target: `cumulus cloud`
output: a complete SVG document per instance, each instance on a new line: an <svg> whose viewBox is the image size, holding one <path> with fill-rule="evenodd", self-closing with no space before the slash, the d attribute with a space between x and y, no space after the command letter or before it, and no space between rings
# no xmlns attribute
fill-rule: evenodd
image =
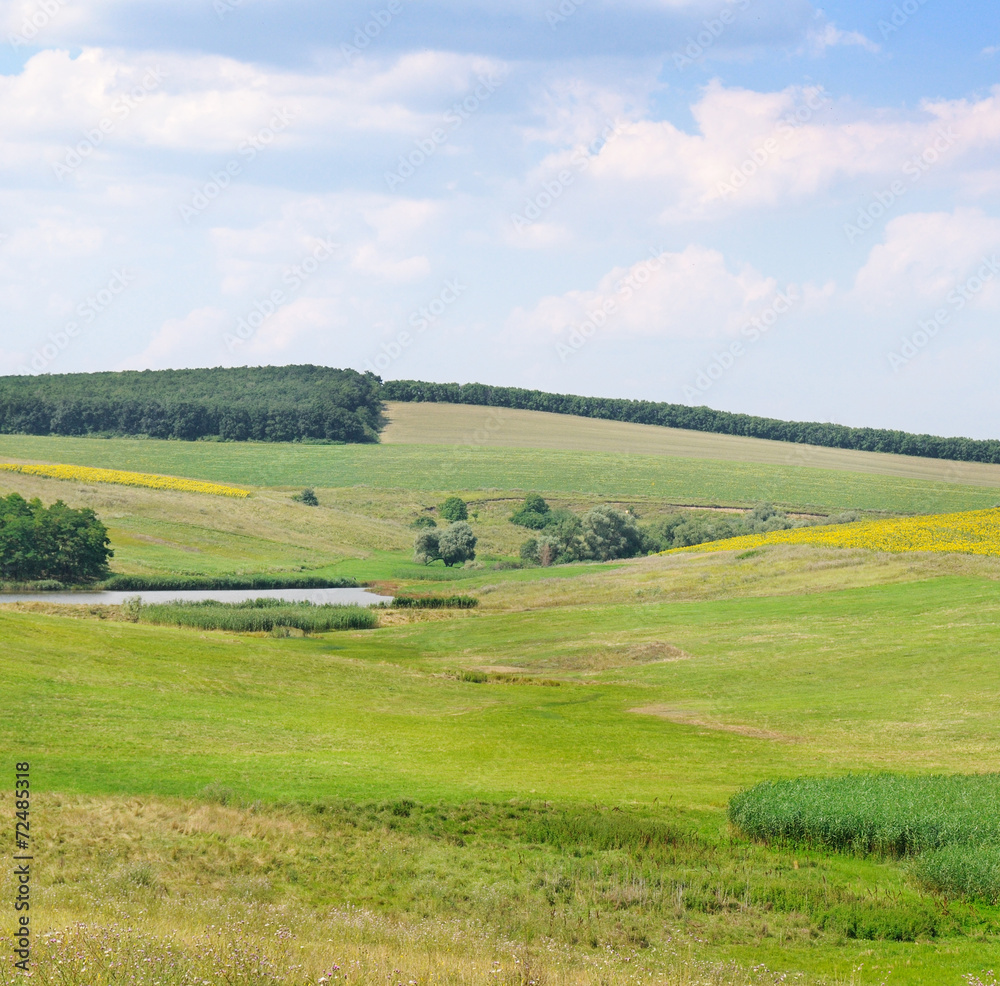
<svg viewBox="0 0 1000 986"><path fill-rule="evenodd" d="M702 340L736 336L749 319L770 302L779 291L778 283L746 264L732 271L719 251L693 245L680 252L660 252L627 268L614 268L592 289L574 290L558 296L547 296L530 310L519 308L509 317L509 329L519 337L542 341L563 341L586 325L584 335L600 333L602 337L618 339Z"/></svg>
<svg viewBox="0 0 1000 986"><path fill-rule="evenodd" d="M819 89L795 87L771 93L725 87L717 81L707 86L700 100L691 107L698 132L689 133L668 122L646 120L625 124L622 134L602 149L590 169L594 180L614 185L627 184L647 192L665 220L697 216L714 218L728 211L806 200L826 192L840 182L867 177L876 179L900 177L905 166L945 139L950 149L942 158L945 169L970 152L995 147L1000 138L1000 86L981 99L926 101L914 117L850 113L835 104L831 96Z"/></svg>
<svg viewBox="0 0 1000 986"><path fill-rule="evenodd" d="M981 209L959 208L952 212L912 213L892 219L886 226L884 241L873 248L855 280L854 298L870 309L890 311L941 305L955 288L971 276L988 260L996 265L1000 249L1000 219L989 217ZM984 289L977 292L976 305L995 306L1000 300L1000 276L994 275Z"/></svg>

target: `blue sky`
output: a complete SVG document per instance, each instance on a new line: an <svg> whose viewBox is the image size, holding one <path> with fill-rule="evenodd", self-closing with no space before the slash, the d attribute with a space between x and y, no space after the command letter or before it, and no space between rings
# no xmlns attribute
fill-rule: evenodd
<svg viewBox="0 0 1000 986"><path fill-rule="evenodd" d="M994 4L920 0L814 5L806 0L376 0L367 3L257 0L8 0L0 3L0 197L0 373L310 362L377 370L383 377L492 382L567 392L673 401L783 417L997 438L1000 289L1000 13Z"/></svg>

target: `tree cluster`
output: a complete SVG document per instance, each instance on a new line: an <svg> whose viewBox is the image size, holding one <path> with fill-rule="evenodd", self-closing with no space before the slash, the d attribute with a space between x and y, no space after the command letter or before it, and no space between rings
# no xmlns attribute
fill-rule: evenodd
<svg viewBox="0 0 1000 986"><path fill-rule="evenodd" d="M187 440L376 442L383 424L380 382L373 374L306 365L282 367L250 367L5 377L0 378L0 433L79 436L91 435L130 436Z"/></svg>
<svg viewBox="0 0 1000 986"><path fill-rule="evenodd" d="M442 530L426 529L416 537L414 547L414 558L418 563L427 564L437 560L442 560L447 568L475 559L475 548L478 540L469 524L464 521L457 521Z"/></svg>
<svg viewBox="0 0 1000 986"><path fill-rule="evenodd" d="M634 515L605 505L595 507L581 516L563 508L552 508L538 494L531 494L510 517L511 522L540 532L522 544L520 552L523 561L541 565L587 560L603 561L626 558L750 534L757 534L820 523L846 523L858 520L858 514L849 512L819 521L788 517L785 512L764 502L742 515L708 514L704 511L675 511L653 523L640 525Z"/></svg>
<svg viewBox="0 0 1000 986"><path fill-rule="evenodd" d="M1000 440L977 440L960 437L947 438L886 429L858 428L820 422L794 422L669 403L556 394L511 387L500 387L481 384L440 384L418 381L396 380L383 383L381 393L383 400L409 402L441 402L533 410L686 429L713 433L753 437L821 446L953 460L1000 463Z"/></svg>
<svg viewBox="0 0 1000 986"><path fill-rule="evenodd" d="M643 534L632 515L605 505L594 507L581 517L564 508L552 509L541 496L532 493L510 518L512 522L540 532L537 536L528 539L521 547L521 556L524 561L545 566L556 563L584 560L597 560L602 561L632 557L645 553L645 543Z"/></svg>
<svg viewBox="0 0 1000 986"><path fill-rule="evenodd" d="M0 577L14 581L56 580L66 583L79 583L103 578L109 574L108 560L113 556L106 527L89 508L73 509L60 500L46 508L38 498L27 501L17 493L0 498Z"/></svg>

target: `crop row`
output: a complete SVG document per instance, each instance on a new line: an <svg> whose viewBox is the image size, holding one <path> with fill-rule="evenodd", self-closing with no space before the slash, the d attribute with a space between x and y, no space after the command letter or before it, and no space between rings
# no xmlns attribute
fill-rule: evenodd
<svg viewBox="0 0 1000 986"><path fill-rule="evenodd" d="M160 475L80 466L56 464L50 465L36 465L0 463L0 470L55 479L106 483L137 487L199 493L237 498L246 498L250 496L249 492L240 488L211 482Z"/></svg>
<svg viewBox="0 0 1000 986"><path fill-rule="evenodd" d="M981 555L1000 556L1000 509L988 509L963 512L857 522L833 526L813 526L742 536L676 550L697 551L745 550L769 545L804 544L846 548L859 548L889 552L927 551L932 552L958 552Z"/></svg>

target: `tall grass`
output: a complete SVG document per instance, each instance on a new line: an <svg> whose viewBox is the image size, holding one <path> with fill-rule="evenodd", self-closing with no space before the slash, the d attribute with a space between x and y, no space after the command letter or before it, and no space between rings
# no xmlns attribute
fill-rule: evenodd
<svg viewBox="0 0 1000 986"><path fill-rule="evenodd" d="M221 603L213 601L184 602L144 605L138 611L139 620L148 623L240 632L271 632L281 628L296 628L306 633L339 630L371 629L378 626L378 616L369 609L354 605L317 605L306 602L297 603L267 598L237 603Z"/></svg>
<svg viewBox="0 0 1000 986"><path fill-rule="evenodd" d="M1000 774L937 776L909 776L884 774L826 778L804 778L759 784L734 796L729 803L729 821L751 838L787 844L801 844L864 856L915 857L912 872L925 886L949 896L967 897L997 903L1000 895Z"/></svg>
<svg viewBox="0 0 1000 986"><path fill-rule="evenodd" d="M442 608L463 609L470 609L478 606L480 601L476 597L456 595L446 596L416 596L396 595L390 604L384 604L386 608L403 609L438 609Z"/></svg>
<svg viewBox="0 0 1000 986"><path fill-rule="evenodd" d="M243 575L192 576L152 576L117 574L106 580L101 587L108 591L186 591L209 590L265 590L317 588L358 588L359 584L355 579L346 577L330 578L292 574L278 574L259 573Z"/></svg>
<svg viewBox="0 0 1000 986"><path fill-rule="evenodd" d="M1000 774L940 776L911 776L883 774L766 782L733 796L728 807L730 823L753 838L808 844L857 854L900 857L955 844L978 844L999 841Z"/></svg>

